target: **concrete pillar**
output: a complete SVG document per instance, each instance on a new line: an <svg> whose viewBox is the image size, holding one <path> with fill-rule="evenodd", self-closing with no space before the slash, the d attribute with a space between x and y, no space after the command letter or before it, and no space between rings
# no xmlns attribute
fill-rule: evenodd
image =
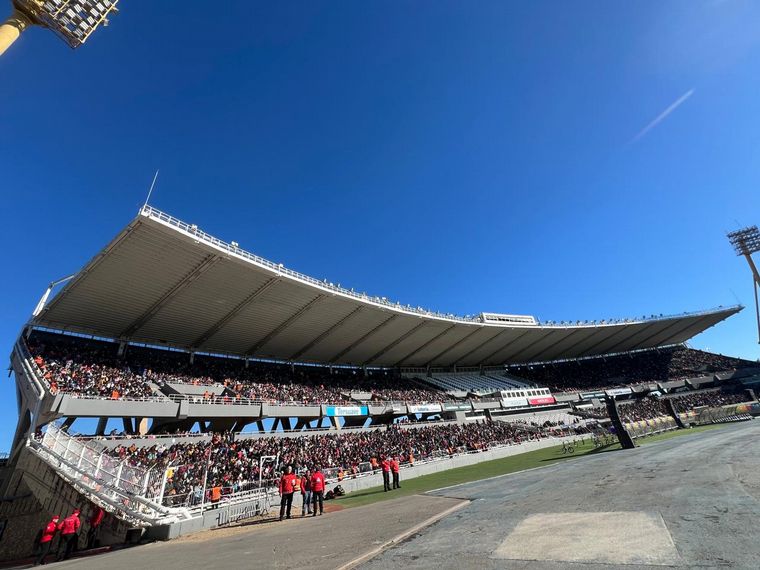
<svg viewBox="0 0 760 570"><path fill-rule="evenodd" d="M132 418L128 417L122 417L122 419L123 429L125 433L131 435L135 433L134 427L132 422Z"/></svg>
<svg viewBox="0 0 760 570"><path fill-rule="evenodd" d="M149 418L136 418L136 430L139 435L146 435L149 430Z"/></svg>
<svg viewBox="0 0 760 570"><path fill-rule="evenodd" d="M106 417L102 417L98 419L98 422L96 430L96 435L105 435L105 431L107 423L108 418Z"/></svg>

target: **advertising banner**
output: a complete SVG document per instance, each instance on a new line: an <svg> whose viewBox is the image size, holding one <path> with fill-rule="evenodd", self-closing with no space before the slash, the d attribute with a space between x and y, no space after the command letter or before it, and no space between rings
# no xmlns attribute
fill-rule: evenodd
<svg viewBox="0 0 760 570"><path fill-rule="evenodd" d="M602 392L594 392L592 393L581 393L580 397L583 400L600 399L604 399L606 393Z"/></svg>
<svg viewBox="0 0 760 570"><path fill-rule="evenodd" d="M614 388L616 389L612 389L606 390L606 394L610 396L612 396L627 395L632 393L632 390L629 388Z"/></svg>
<svg viewBox="0 0 760 570"><path fill-rule="evenodd" d="M507 398L501 398L501 405L504 407L523 407L528 406L528 399L523 397L511 397Z"/></svg>
<svg viewBox="0 0 760 570"><path fill-rule="evenodd" d="M553 396L543 396L539 397L533 397L528 399L529 405L541 405L554 404L556 401Z"/></svg>
<svg viewBox="0 0 760 570"><path fill-rule="evenodd" d="M326 415L332 417L336 416L340 417L351 416L364 416L368 415L368 406L326 406Z"/></svg>
<svg viewBox="0 0 760 570"><path fill-rule="evenodd" d="M442 406L444 411L472 411L472 406L468 403L444 403Z"/></svg>
<svg viewBox="0 0 760 570"><path fill-rule="evenodd" d="M393 413L406 413L406 406L403 404L397 404L395 403L391 405L391 406Z"/></svg>
<svg viewBox="0 0 760 570"><path fill-rule="evenodd" d="M441 404L422 404L420 405L409 405L408 407L410 413L430 413L441 412Z"/></svg>

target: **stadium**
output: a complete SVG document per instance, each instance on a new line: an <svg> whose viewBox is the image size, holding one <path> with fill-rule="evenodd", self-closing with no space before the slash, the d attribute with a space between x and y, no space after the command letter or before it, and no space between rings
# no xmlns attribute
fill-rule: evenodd
<svg viewBox="0 0 760 570"><path fill-rule="evenodd" d="M459 316L407 305L309 277L241 249L146 204L132 220L76 274L49 286L11 350L19 417L12 448L2 469L3 558L23 560L38 530L57 514L81 510L82 527L71 547L84 552L116 550L123 545L157 541L178 569L194 558L195 537L225 535L206 533L291 516L290 505L280 507L280 494L294 496L293 517L318 510L305 496L308 485L282 488L288 468L303 482L322 472L329 516L295 527L293 533L335 532L347 537L315 567L384 567L416 561L424 567L454 567L447 551L469 552L463 527L488 526L471 556L483 567L501 567L505 560L542 560L546 568L567 563L676 564L691 560L664 539L663 520L636 513L620 518L632 505L622 503L610 513L568 514L564 529L593 528L591 537L571 533L554 546L544 533L559 517L536 514L536 503L556 492L581 493L592 463L614 481L646 465L631 459L648 451L637 443L701 426L724 424L734 440L755 432L751 419L760 412L755 390L760 378L759 363L688 348L688 340L742 310L741 305L674 315L586 322L542 322L532 316L482 312L475 316ZM543 469L542 488L528 471L511 476L509 501L518 503L526 517L503 542L497 523L504 514L495 498L505 479L381 502L368 514L350 515L370 506L340 510L342 498L377 495L394 470L403 485L488 463L544 454L552 462L592 444L600 453ZM589 547L589 541L618 540L603 534L623 524L640 530L639 547L617 548L617 558ZM114 567L151 566L157 551L144 547L111 554ZM687 439L701 453L718 455L724 441L712 433ZM289 531L272 524L251 537L262 551ZM658 447L664 465L685 463L674 440ZM295 566L307 563L278 557L262 554L262 566ZM356 519L397 519L397 525L363 528ZM656 476L672 482L676 470L664 466ZM525 545L538 542L544 555L525 552ZM622 495L649 491L611 485ZM619 444L630 452L601 453ZM97 557L76 563L101 567ZM588 511L610 511L608 502Z"/></svg>

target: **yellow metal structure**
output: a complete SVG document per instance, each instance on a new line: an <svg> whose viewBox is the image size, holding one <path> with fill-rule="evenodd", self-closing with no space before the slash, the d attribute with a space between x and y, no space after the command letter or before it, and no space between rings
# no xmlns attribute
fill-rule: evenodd
<svg viewBox="0 0 760 570"><path fill-rule="evenodd" d="M14 7L13 13L0 27L0 55L2 55L18 38L25 29L34 23L30 18L18 9Z"/></svg>

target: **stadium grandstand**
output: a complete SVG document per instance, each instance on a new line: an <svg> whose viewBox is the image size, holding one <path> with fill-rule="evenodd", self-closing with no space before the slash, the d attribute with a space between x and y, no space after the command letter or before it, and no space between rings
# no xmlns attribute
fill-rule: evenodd
<svg viewBox="0 0 760 570"><path fill-rule="evenodd" d="M670 316L574 323L541 322L532 316L487 312L465 317L413 307L309 277L259 257L148 205L74 276L48 288L15 343L11 357L18 397L19 420L12 451L1 472L4 496L17 495L17 512L5 532L22 540L53 512L81 505L105 509L112 522L99 540L104 544L123 541L130 532L153 538L173 538L267 510L273 495L272 486L285 465L308 471L321 467L330 483L338 481L350 492L376 485L380 458L397 457L407 477L554 445L564 437L606 430L611 423L638 436L692 424L743 419L758 406L753 388L760 379L759 364L688 348L686 341L741 310L738 306Z"/></svg>

